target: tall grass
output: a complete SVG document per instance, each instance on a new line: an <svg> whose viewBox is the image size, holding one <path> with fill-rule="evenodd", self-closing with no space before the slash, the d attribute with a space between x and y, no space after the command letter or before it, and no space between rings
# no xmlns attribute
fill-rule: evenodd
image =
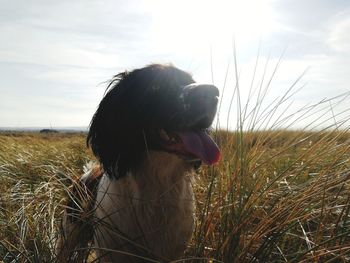
<svg viewBox="0 0 350 263"><path fill-rule="evenodd" d="M350 137L348 133L332 131L314 132L276 130L270 131L236 133L226 132L217 133L222 152L223 158L219 165L214 167L203 167L197 177L195 188L197 200L197 224L195 234L187 252L187 259L206 258L224 262L279 262L320 261L335 260L339 262L349 261L350 245L349 207L350 151ZM92 156L85 148L83 135L43 138L39 135L32 136L26 135L15 137L1 134L0 139L1 212L0 217L0 258L5 262L55 262L54 247L62 209L61 204L71 177L80 176L82 167Z"/></svg>
<svg viewBox="0 0 350 263"><path fill-rule="evenodd" d="M45 136L38 134L0 134L0 261L7 262L55 262L54 248L57 236L57 228L62 210L62 203L67 187L71 182L70 178L80 176L83 166L91 157L90 153L84 148L84 135L55 135Z"/></svg>
<svg viewBox="0 0 350 263"><path fill-rule="evenodd" d="M203 256L225 262L286 262L313 261L317 262L338 259L340 263L350 261L349 192L350 166L350 134L329 132L309 133L308 132L274 131L238 134L223 133L219 135L223 139L222 149L224 158L219 166L202 170L197 181L198 211L198 221L196 233L188 255Z"/></svg>

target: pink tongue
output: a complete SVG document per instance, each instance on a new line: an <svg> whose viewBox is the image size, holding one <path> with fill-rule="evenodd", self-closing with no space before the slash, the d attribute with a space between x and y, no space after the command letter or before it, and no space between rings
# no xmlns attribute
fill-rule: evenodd
<svg viewBox="0 0 350 263"><path fill-rule="evenodd" d="M220 150L216 144L208 134L204 131L189 131L187 132L183 132L179 133L182 140L188 151L193 154L207 164L210 165L214 164L218 162L220 158Z"/></svg>

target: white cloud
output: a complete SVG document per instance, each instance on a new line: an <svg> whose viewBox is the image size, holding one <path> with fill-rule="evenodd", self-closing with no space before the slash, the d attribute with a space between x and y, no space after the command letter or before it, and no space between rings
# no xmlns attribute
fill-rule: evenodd
<svg viewBox="0 0 350 263"><path fill-rule="evenodd" d="M349 19L350 12L347 12L347 16L334 23L330 26L330 33L329 38L328 40L331 47L336 51L344 53L348 55L350 51L350 17Z"/></svg>

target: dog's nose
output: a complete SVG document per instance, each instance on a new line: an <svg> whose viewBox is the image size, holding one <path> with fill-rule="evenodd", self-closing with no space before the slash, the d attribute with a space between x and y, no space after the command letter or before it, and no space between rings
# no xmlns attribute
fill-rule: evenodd
<svg viewBox="0 0 350 263"><path fill-rule="evenodd" d="M201 129L209 127L214 119L218 102L219 91L217 87L213 85L207 84L202 84L194 83L183 87L183 92L181 95L185 111L187 115L187 120L189 120L189 127Z"/></svg>
<svg viewBox="0 0 350 263"><path fill-rule="evenodd" d="M208 98L215 98L219 96L219 91L217 87L213 85L209 84L203 84L193 83L184 87L184 90L187 94L187 96L192 97L207 99Z"/></svg>
<svg viewBox="0 0 350 263"><path fill-rule="evenodd" d="M217 87L213 85L207 84L202 84L194 83L184 87L184 100L185 104L190 105L191 105L198 108L201 107L207 107L211 109L215 107L217 107L216 106L218 102L219 91Z"/></svg>

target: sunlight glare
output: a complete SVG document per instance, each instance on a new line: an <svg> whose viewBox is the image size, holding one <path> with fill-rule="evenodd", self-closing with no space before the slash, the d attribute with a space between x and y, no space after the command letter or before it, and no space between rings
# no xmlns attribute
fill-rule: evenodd
<svg viewBox="0 0 350 263"><path fill-rule="evenodd" d="M269 5L269 0L226 0L212 1L194 0L188 1L184 0L170 1L153 0L150 5L153 18L153 33L154 41L157 45L184 49L192 47L198 47L199 44L205 45L226 42L231 43L233 37L241 42L246 42L260 39L263 36L273 31L276 25L272 10Z"/></svg>

